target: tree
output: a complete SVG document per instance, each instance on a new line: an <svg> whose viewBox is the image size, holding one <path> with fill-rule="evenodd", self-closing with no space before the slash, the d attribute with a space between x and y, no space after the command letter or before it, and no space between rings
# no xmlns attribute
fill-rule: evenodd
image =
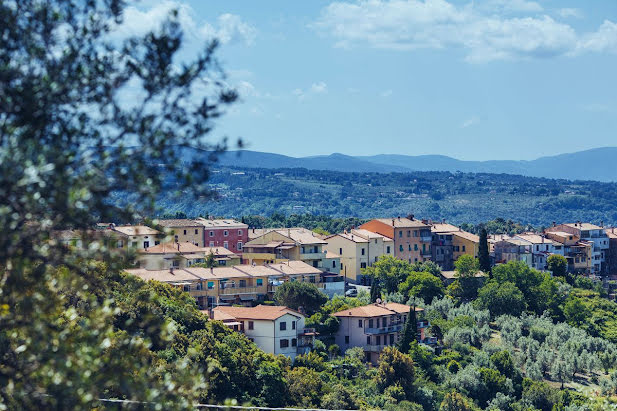
<svg viewBox="0 0 617 411"><path fill-rule="evenodd" d="M495 318L501 315L506 315L519 316L525 310L525 301L522 293L512 282L506 282L501 284L491 280L479 290L477 299L475 303L478 308L487 309L491 312L492 317Z"/></svg>
<svg viewBox="0 0 617 411"><path fill-rule="evenodd" d="M321 407L327 409L344 410L353 409L357 409L358 407L357 403L348 389L344 385L340 384L335 384L328 393L323 396L321 403Z"/></svg>
<svg viewBox="0 0 617 411"><path fill-rule="evenodd" d="M292 402L296 405L307 408L310 407L317 407L320 403L323 395L324 385L317 372L311 369L300 367L296 367L288 373L287 378L289 390Z"/></svg>
<svg viewBox="0 0 617 411"><path fill-rule="evenodd" d="M379 366L377 371L376 380L377 385L382 391L391 386L400 385L404 391L408 399L412 398L413 394L415 375L414 365L413 361L409 356L402 353L397 349L388 345L381 353Z"/></svg>
<svg viewBox="0 0 617 411"><path fill-rule="evenodd" d="M406 279L411 272L413 272L412 266L407 262L396 258L392 256L382 256L371 266L363 270L363 273L372 277L374 282L376 279L380 283L379 285L384 288L386 293L392 293L398 290L398 285Z"/></svg>
<svg viewBox="0 0 617 411"><path fill-rule="evenodd" d="M563 310L564 314L566 320L570 325L579 327L585 323L590 318L592 314L585 304L583 303L581 298L571 297L566 302Z"/></svg>
<svg viewBox="0 0 617 411"><path fill-rule="evenodd" d="M474 405L472 401L468 398L459 393L453 391L446 394L440 406L439 411L473 411L480 409Z"/></svg>
<svg viewBox="0 0 617 411"><path fill-rule="evenodd" d="M552 275L556 277L561 277L566 278L567 274L567 265L568 267L567 259L563 256L557 254L553 254L547 258L548 271L551 271Z"/></svg>
<svg viewBox="0 0 617 411"><path fill-rule="evenodd" d="M444 287L442 281L435 276L427 272L412 272L403 283L399 284L398 291L407 297L419 297L428 304L432 302L434 298L444 296Z"/></svg>
<svg viewBox="0 0 617 411"><path fill-rule="evenodd" d="M469 255L461 255L455 263L455 267L458 278L453 283L449 285L447 290L448 294L456 298L466 301L474 300L477 296L478 289L481 284L481 279L475 277L479 270L478 260Z"/></svg>
<svg viewBox="0 0 617 411"><path fill-rule="evenodd" d="M133 221L152 211L156 198L165 184L170 192L190 187L195 197L208 196L209 164L227 144L206 142L206 138L225 106L238 98L236 92L226 87L216 57L217 41L193 48L198 56L178 55L184 40L178 12L171 11L163 23L142 36L120 39L114 31L122 22L125 1L24 0L0 3L0 81L1 85L0 118L0 264L2 271L0 299L0 356L3 365L0 380L0 408L21 409L51 409L100 408L97 399L109 395L129 399L155 402L164 408L191 407L203 381L173 373L173 365L162 366L149 349L149 341L123 330L113 317L115 303L106 295L94 297L93 290L101 285L91 271L91 256L106 260L108 270L117 272L123 262L111 257L105 245L81 249L65 247L54 234L59 230L72 229L80 233L86 243L93 238L88 230L98 221ZM189 167L178 167L183 150L210 150L212 156L195 156ZM148 334L168 337L168 326L153 320ZM132 198L120 204L114 201L119 192Z"/></svg>
<svg viewBox="0 0 617 411"><path fill-rule="evenodd" d="M372 281L370 291L370 299L371 303L373 303L377 302L377 299L381 299L381 290L380 281L376 278L375 277Z"/></svg>
<svg viewBox="0 0 617 411"><path fill-rule="evenodd" d="M489 252L488 242L487 237L487 231L483 226L480 231L479 240L479 248L478 253L479 267L483 272L487 273L491 273L491 266Z"/></svg>
<svg viewBox="0 0 617 411"><path fill-rule="evenodd" d="M314 284L295 281L287 281L276 288L274 295L274 299L277 304L296 310L303 308L309 316L318 311L323 304L328 300L327 296L317 288Z"/></svg>
<svg viewBox="0 0 617 411"><path fill-rule="evenodd" d="M410 307L409 315L407 317L402 337L398 344L399 350L403 353L408 353L410 349L411 344L417 339L417 320L416 316L415 307Z"/></svg>
<svg viewBox="0 0 617 411"><path fill-rule="evenodd" d="M480 268L479 267L478 259L466 254L459 257L455 262L455 269L460 279L461 278L474 278Z"/></svg>

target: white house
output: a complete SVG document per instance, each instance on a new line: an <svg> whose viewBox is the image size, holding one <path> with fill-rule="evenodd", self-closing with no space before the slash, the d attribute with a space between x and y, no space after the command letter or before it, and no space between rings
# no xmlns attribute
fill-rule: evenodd
<svg viewBox="0 0 617 411"><path fill-rule="evenodd" d="M269 306L259 305L255 307L242 307L220 306L213 309L211 316L214 320L220 320L236 331L242 332L262 350L276 355L281 354L295 359L296 355L308 352L312 347L315 335L314 329L304 329L305 317L301 313L283 306Z"/></svg>

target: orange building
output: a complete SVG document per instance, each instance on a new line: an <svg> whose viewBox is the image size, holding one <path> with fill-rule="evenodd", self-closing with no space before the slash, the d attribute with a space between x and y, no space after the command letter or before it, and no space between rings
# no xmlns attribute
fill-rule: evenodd
<svg viewBox="0 0 617 411"><path fill-rule="evenodd" d="M407 261L411 263L431 260L431 243L432 239L431 226L426 222L414 219L412 215L408 218L374 219L358 227L393 239L394 245L394 257Z"/></svg>

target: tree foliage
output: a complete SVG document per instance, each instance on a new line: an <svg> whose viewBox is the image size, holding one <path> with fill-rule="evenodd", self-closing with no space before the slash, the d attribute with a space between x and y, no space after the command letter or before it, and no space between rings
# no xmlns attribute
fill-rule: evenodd
<svg viewBox="0 0 617 411"><path fill-rule="evenodd" d="M292 281L288 281L277 287L274 296L274 300L280 305L296 310L303 308L309 316L318 311L321 307L328 299L326 295L322 292L313 284L304 282Z"/></svg>

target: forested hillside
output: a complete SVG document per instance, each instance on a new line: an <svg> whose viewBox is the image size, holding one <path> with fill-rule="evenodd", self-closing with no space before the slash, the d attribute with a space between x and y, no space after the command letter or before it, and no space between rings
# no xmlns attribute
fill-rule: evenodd
<svg viewBox="0 0 617 411"><path fill-rule="evenodd" d="M178 194L172 183L159 199L160 214L182 212L188 216L211 215L241 217L246 215L303 214L307 213L337 217L352 217L367 218L413 214L420 218L445 219L454 224L470 223L475 224L498 218L508 219L540 227L549 225L553 222L582 220L596 223L617 224L617 184L588 181L570 181L502 174L453 173L447 172L378 173L324 171L300 169L255 169L219 167L213 173L208 185L218 194L218 200L193 199L187 191ZM115 201L126 201L126 196L116 193Z"/></svg>

